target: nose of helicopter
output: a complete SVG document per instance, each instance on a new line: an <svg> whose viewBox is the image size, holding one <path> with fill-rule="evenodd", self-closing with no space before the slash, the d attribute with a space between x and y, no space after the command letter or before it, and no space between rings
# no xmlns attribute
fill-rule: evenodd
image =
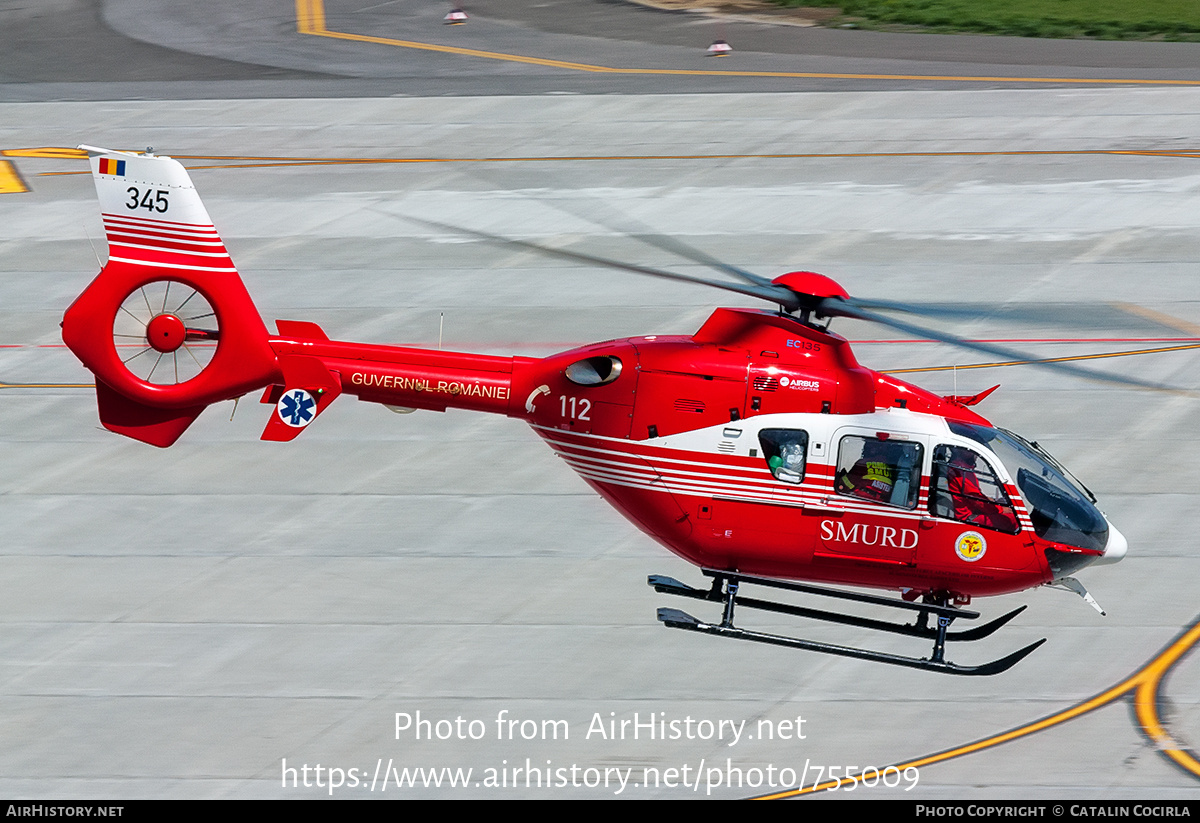
<svg viewBox="0 0 1200 823"><path fill-rule="evenodd" d="M1108 539L1102 556L1094 561L1094 565L1112 564L1120 561L1125 556L1128 546L1126 538L1110 521L1108 527Z"/></svg>

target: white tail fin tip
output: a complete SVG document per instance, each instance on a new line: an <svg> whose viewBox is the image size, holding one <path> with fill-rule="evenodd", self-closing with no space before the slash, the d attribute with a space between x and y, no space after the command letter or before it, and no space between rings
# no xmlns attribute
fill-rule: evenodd
<svg viewBox="0 0 1200 823"><path fill-rule="evenodd" d="M81 144L80 149L88 152L109 246L109 260L181 270L233 272L235 268L183 164L169 157L111 150Z"/></svg>

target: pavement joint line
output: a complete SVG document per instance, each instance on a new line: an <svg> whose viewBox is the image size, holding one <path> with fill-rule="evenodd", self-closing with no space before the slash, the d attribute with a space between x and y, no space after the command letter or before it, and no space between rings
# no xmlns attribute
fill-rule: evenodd
<svg viewBox="0 0 1200 823"><path fill-rule="evenodd" d="M883 374L903 374L1015 366L1100 359L1127 356L1164 353L1200 349L1200 342L1179 345L1150 348L1127 351L1109 352L1048 358L1020 360L974 364L960 364L881 370ZM83 388L94 388L95 383L9 383L0 381L0 389ZM856 345L868 343L886 343L890 344L939 343L935 340L888 340L884 341L854 341ZM0 349L31 348L65 348L64 344L35 345L30 344L3 344ZM1063 343L1088 343L1097 341L1085 340L1054 340L1048 342ZM1036 340L1006 340L1001 342L1047 342Z"/></svg>
<svg viewBox="0 0 1200 823"><path fill-rule="evenodd" d="M1141 349L1129 351L1108 352L1050 358L1030 359L972 364L960 364L881 370L882 374L904 374L1016 366L1079 361L1200 349L1200 342L1180 345ZM7 383L0 381L0 389L41 388L94 388L94 383ZM910 341L857 341L855 345L863 343L937 343L942 341L930 340L912 340ZM24 344L6 344L3 348L24 348L31 347ZM56 346L36 346L37 348L64 347L60 344ZM1056 342L1091 342L1089 341L1052 341ZM1037 341L1017 341L1021 342L1039 342Z"/></svg>

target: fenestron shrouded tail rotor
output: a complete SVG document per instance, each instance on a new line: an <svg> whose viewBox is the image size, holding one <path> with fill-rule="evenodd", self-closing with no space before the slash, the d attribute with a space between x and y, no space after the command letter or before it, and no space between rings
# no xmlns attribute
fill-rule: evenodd
<svg viewBox="0 0 1200 823"><path fill-rule="evenodd" d="M279 370L267 331L184 167L172 158L83 147L89 152L108 243L109 259L101 272L65 313L62 326L64 342L96 376L101 422L109 429L158 446L171 445L207 404L237 397L278 380Z"/></svg>
<svg viewBox="0 0 1200 823"><path fill-rule="evenodd" d="M220 335L219 323L214 307L200 291L176 280L167 279L145 284L129 295L122 303L114 319L113 332L114 344L123 363L133 376L155 385L178 385L197 377L214 359Z"/></svg>

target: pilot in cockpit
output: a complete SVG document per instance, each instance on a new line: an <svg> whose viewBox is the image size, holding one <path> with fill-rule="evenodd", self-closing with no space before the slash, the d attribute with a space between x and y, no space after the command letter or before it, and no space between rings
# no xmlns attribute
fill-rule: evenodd
<svg viewBox="0 0 1200 823"><path fill-rule="evenodd" d="M947 489L954 507L953 517L958 520L1012 533L1017 532L1017 522L1014 514L1007 503L994 500L983 492L978 478L977 467L978 456L970 449L955 446L951 448L945 471Z"/></svg>

